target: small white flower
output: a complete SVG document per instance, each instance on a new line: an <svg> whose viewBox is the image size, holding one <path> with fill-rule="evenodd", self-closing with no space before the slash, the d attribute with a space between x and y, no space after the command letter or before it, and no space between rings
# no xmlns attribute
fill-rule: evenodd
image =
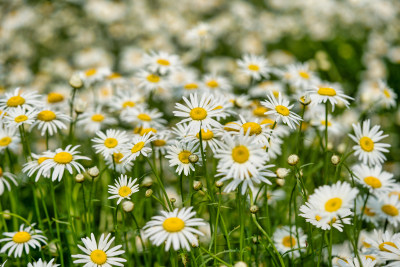
<svg viewBox="0 0 400 267"><path fill-rule="evenodd" d="M112 195L107 199L111 199L118 198L117 205L124 199L130 199L130 196L134 193L138 192L139 190L139 186L140 185L136 184L137 178L133 180L126 175L121 175L119 179L115 183L115 185L109 185L108 193Z"/></svg>

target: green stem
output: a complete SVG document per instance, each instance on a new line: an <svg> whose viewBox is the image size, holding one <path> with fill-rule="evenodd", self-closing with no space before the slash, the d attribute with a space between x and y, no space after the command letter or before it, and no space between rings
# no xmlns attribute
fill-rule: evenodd
<svg viewBox="0 0 400 267"><path fill-rule="evenodd" d="M161 188L167 203L168 203L169 208L172 212L173 208L173 207L167 194L163 183L157 172L154 167L151 163L149 159L146 157L145 157L150 167L151 167L152 171L156 177L158 183Z"/></svg>
<svg viewBox="0 0 400 267"><path fill-rule="evenodd" d="M61 262L61 265L64 266L64 258L62 245L61 238L59 223L57 208L55 196L55 192L54 186L52 181L50 181L50 185L51 189L50 188L53 205L53 210L55 218L56 228L59 245L57 246Z"/></svg>

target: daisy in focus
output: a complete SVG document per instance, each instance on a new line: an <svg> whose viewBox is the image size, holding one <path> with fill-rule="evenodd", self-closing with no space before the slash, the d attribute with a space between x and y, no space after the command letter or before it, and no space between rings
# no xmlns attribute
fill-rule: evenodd
<svg viewBox="0 0 400 267"><path fill-rule="evenodd" d="M108 193L112 195L107 199L113 199L118 198L117 205L119 205L122 200L125 199L130 199L130 196L134 193L138 192L139 190L139 185L135 184L137 180L137 178L136 177L133 181L129 176L129 180L127 175L121 175L119 179L115 182L115 185L109 185L108 188Z"/></svg>
<svg viewBox="0 0 400 267"><path fill-rule="evenodd" d="M144 155L142 156L147 157L148 155L152 150L151 148L147 146L150 143L155 140L155 137L150 133L149 133L142 136L137 136L133 137L131 141L128 143L124 145L122 152L125 156L121 160L126 164L135 160L139 155Z"/></svg>
<svg viewBox="0 0 400 267"><path fill-rule="evenodd" d="M238 60L237 63L241 71L247 75L251 76L254 80L259 80L263 77L267 78L269 77L268 73L269 71L268 64L268 60L261 56L257 56L252 54L248 55L244 55L242 59Z"/></svg>
<svg viewBox="0 0 400 267"><path fill-rule="evenodd" d="M190 171L195 171L195 165L194 167L195 162L191 162L190 157L191 155L195 155L195 157L199 162L195 163L198 164L201 162L201 158L200 153L196 151L199 145L194 142L182 142L174 141L176 142L168 147L168 155L164 156L169 160L169 165L172 167L177 166L176 171L179 175L183 172L185 176L189 175Z"/></svg>
<svg viewBox="0 0 400 267"><path fill-rule="evenodd" d="M104 132L99 131L96 133L97 137L93 138L92 141L94 143L93 147L96 151L96 153L101 153L105 159L107 159L112 155L119 152L122 148L129 140L128 136L127 136L126 132L112 129L108 129L105 134Z"/></svg>
<svg viewBox="0 0 400 267"><path fill-rule="evenodd" d="M13 174L8 172L4 172L1 166L0 169L0 197L4 192L5 187L9 190L7 191L11 191L11 186L9 180L17 186L18 186L16 179L16 175Z"/></svg>
<svg viewBox="0 0 400 267"><path fill-rule="evenodd" d="M127 172L131 171L134 164L133 162L125 162L122 160L125 156L124 154L119 151L112 154L112 156L107 158L106 160L106 164L109 169L114 170L119 173L124 174Z"/></svg>
<svg viewBox="0 0 400 267"><path fill-rule="evenodd" d="M72 119L67 115L66 115L61 112L55 111L49 110L51 109L44 108L37 113L36 121L32 124L31 128L37 127L39 131L40 129L41 131L41 135L43 136L47 133L51 136L52 136L58 132L58 130L65 129L68 127L64 124L68 122Z"/></svg>
<svg viewBox="0 0 400 267"><path fill-rule="evenodd" d="M32 177L35 172L40 168L41 163L50 158L48 157L47 157L42 154L43 155L38 155L34 153L31 153L31 158L34 160L29 161L23 165L23 167L22 172L27 173L25 174L29 177ZM50 170L49 171L43 172L38 172L35 178L35 182L37 182L39 180L40 176L42 176L46 178L50 178L51 173Z"/></svg>
<svg viewBox="0 0 400 267"><path fill-rule="evenodd" d="M371 207L372 211L378 215L382 220L387 220L389 224L395 227L397 227L400 223L400 200L398 196L397 195L381 194L377 196L377 201L375 201L371 203Z"/></svg>
<svg viewBox="0 0 400 267"><path fill-rule="evenodd" d="M0 110L4 110L7 111L14 108L19 107L31 108L36 108L42 104L40 100L39 101L40 96L34 91L23 92L19 89L21 88L17 88L11 93L5 93L4 98L0 98Z"/></svg>
<svg viewBox="0 0 400 267"><path fill-rule="evenodd" d="M341 88L338 85L334 84L325 83L320 85L312 87L312 89L306 92L306 93L310 94L311 100L312 105L317 105L317 104L330 102L332 106L332 112L334 111L335 105L339 104L340 102L342 103L348 108L350 104L348 100L354 100L353 98L348 96L343 93Z"/></svg>
<svg viewBox="0 0 400 267"><path fill-rule="evenodd" d="M38 112L34 109L28 109L24 107L18 106L18 107L11 109L7 112L7 116L4 117L4 124L8 127L17 128L22 125L27 124L25 125L30 125L34 123Z"/></svg>
<svg viewBox="0 0 400 267"><path fill-rule="evenodd" d="M390 191L395 185L395 180L391 178L393 178L393 174L387 172L382 170L382 166L378 165L374 167L370 167L366 165L362 164L361 165L357 165L353 167L353 171L355 175L356 179L355 180L363 186L369 189L370 192L375 194L377 193Z"/></svg>

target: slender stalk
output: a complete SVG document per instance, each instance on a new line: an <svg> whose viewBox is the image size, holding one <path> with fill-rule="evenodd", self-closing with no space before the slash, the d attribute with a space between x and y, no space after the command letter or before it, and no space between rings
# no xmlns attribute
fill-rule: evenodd
<svg viewBox="0 0 400 267"><path fill-rule="evenodd" d="M52 181L50 181L50 188L53 205L53 210L55 218L56 229L57 233L57 237L59 245L57 246L60 258L61 264L61 266L64 266L64 258L62 244L60 231L58 215L56 201L55 196L55 192L54 186Z"/></svg>
<svg viewBox="0 0 400 267"><path fill-rule="evenodd" d="M159 185L160 186L165 198L167 203L168 203L168 206L171 211L173 210L173 207L171 203L167 193L166 192L164 185L162 181L154 167L150 161L147 157L145 157L154 174L156 177L157 181Z"/></svg>

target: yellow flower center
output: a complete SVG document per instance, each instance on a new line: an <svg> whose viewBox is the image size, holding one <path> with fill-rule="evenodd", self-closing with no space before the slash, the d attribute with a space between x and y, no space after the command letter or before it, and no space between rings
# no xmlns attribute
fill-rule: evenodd
<svg viewBox="0 0 400 267"><path fill-rule="evenodd" d="M261 117L265 116L264 112L265 113L269 110L265 107L260 106L258 107L253 110L253 114L256 116L260 116Z"/></svg>
<svg viewBox="0 0 400 267"><path fill-rule="evenodd" d="M123 186L119 189L118 194L122 197L126 197L132 194L132 190L127 186Z"/></svg>
<svg viewBox="0 0 400 267"><path fill-rule="evenodd" d="M304 79L309 79L310 77L310 76L307 72L303 71L299 71L298 73L300 77L302 77Z"/></svg>
<svg viewBox="0 0 400 267"><path fill-rule="evenodd" d="M157 133L157 130L153 128L141 128L139 132L140 135L142 136L146 134L151 132L152 133Z"/></svg>
<svg viewBox="0 0 400 267"><path fill-rule="evenodd" d="M289 247L291 248L295 246L296 242L295 238L290 236L286 236L282 239L282 243L285 247Z"/></svg>
<svg viewBox="0 0 400 267"><path fill-rule="evenodd" d="M184 164L188 164L189 162L189 157L192 153L191 152L187 150L185 150L181 151L178 155L178 159Z"/></svg>
<svg viewBox="0 0 400 267"><path fill-rule="evenodd" d="M85 73L86 76L89 77L94 75L98 72L97 71L96 69L88 69Z"/></svg>
<svg viewBox="0 0 400 267"><path fill-rule="evenodd" d="M247 147L243 145L239 145L232 149L232 158L235 162L239 163L243 163L247 162L250 156L250 155L249 151Z"/></svg>
<svg viewBox="0 0 400 267"><path fill-rule="evenodd" d="M399 210L393 205L389 204L386 204L382 206L381 209L384 213L388 215L393 217L398 215L399 214Z"/></svg>
<svg viewBox="0 0 400 267"><path fill-rule="evenodd" d="M12 140L11 138L7 136L8 137L4 137L0 139L0 146L3 146L4 147L9 145L12 141Z"/></svg>
<svg viewBox="0 0 400 267"><path fill-rule="evenodd" d="M7 102L7 106L10 107L16 107L24 104L25 103L25 99L22 97L18 95L19 96L14 96L9 98Z"/></svg>
<svg viewBox="0 0 400 267"><path fill-rule="evenodd" d="M150 121L152 120L150 116L149 115L144 113L141 113L137 115L137 117L139 120L146 121Z"/></svg>
<svg viewBox="0 0 400 267"><path fill-rule="evenodd" d="M145 143L142 141L141 141L137 143L132 147L131 152L132 154L136 153L142 149L144 147Z"/></svg>
<svg viewBox="0 0 400 267"><path fill-rule="evenodd" d="M329 199L325 204L325 210L329 212L334 212L338 210L342 205L342 199L341 199L337 197L335 198Z"/></svg>
<svg viewBox="0 0 400 267"><path fill-rule="evenodd" d="M91 118L92 121L98 122L102 122L105 118L105 116L101 114L94 114Z"/></svg>
<svg viewBox="0 0 400 267"><path fill-rule="evenodd" d="M107 262L107 257L106 253L102 250L101 250L98 249L91 252L90 257L91 261L96 264L101 265Z"/></svg>
<svg viewBox="0 0 400 267"><path fill-rule="evenodd" d="M384 88L383 92L386 98L390 98L391 96L389 90L385 89Z"/></svg>
<svg viewBox="0 0 400 267"><path fill-rule="evenodd" d="M114 161L116 164L120 164L121 163L121 159L125 156L121 153L114 153L113 155Z"/></svg>
<svg viewBox="0 0 400 267"><path fill-rule="evenodd" d="M168 66L170 65L170 62L168 60L164 59L158 59L157 62L159 65Z"/></svg>
<svg viewBox="0 0 400 267"><path fill-rule="evenodd" d="M258 65L253 64L249 64L248 67L249 70L254 71L259 71L259 69L260 69Z"/></svg>
<svg viewBox="0 0 400 267"><path fill-rule="evenodd" d="M157 140L155 140L153 141L153 145L159 147L166 145L166 141L161 139Z"/></svg>
<svg viewBox="0 0 400 267"><path fill-rule="evenodd" d="M23 122L29 119L28 118L26 115L20 115L16 117L15 117L14 121L17 123Z"/></svg>
<svg viewBox="0 0 400 267"><path fill-rule="evenodd" d="M375 214L370 208L366 207L365 207L364 211L364 215L365 213L366 215L371 217L375 216Z"/></svg>
<svg viewBox="0 0 400 267"><path fill-rule="evenodd" d="M364 241L362 241L363 246L367 248L370 248L371 246L372 245Z"/></svg>
<svg viewBox="0 0 400 267"><path fill-rule="evenodd" d="M282 105L277 105L275 108L276 111L280 114L284 116L288 116L290 113L289 109L286 107Z"/></svg>
<svg viewBox="0 0 400 267"><path fill-rule="evenodd" d="M386 242L384 242L379 245L379 249L382 251L390 252L391 251L387 249L386 250L385 245L391 246L395 248L397 248L397 245L396 247L395 243L388 241Z"/></svg>
<svg viewBox="0 0 400 267"><path fill-rule="evenodd" d="M13 237L12 240L16 243L20 244L28 242L31 238L31 235L27 232L23 231L19 231L21 232L17 232Z"/></svg>
<svg viewBox="0 0 400 267"><path fill-rule="evenodd" d="M63 101L64 100L64 96L62 94L54 92L52 92L47 95L47 99L48 103L58 103Z"/></svg>
<svg viewBox="0 0 400 267"><path fill-rule="evenodd" d="M47 110L43 110L45 111L41 111L37 116L37 119L43 121L51 121L55 119L56 119L56 115L53 111Z"/></svg>
<svg viewBox="0 0 400 267"><path fill-rule="evenodd" d="M125 101L122 105L123 108L132 107L136 106L134 105L136 104L132 101Z"/></svg>
<svg viewBox="0 0 400 267"><path fill-rule="evenodd" d="M372 176L367 176L369 177L365 177L364 180L365 183L373 188L380 188L382 185L381 181L377 178Z"/></svg>
<svg viewBox="0 0 400 267"><path fill-rule="evenodd" d="M107 75L107 79L112 80L113 79L117 79L122 77L121 74L115 72L113 73L108 76Z"/></svg>
<svg viewBox="0 0 400 267"><path fill-rule="evenodd" d="M318 91L318 94L326 96L334 96L336 95L336 91L332 88L328 87L320 87Z"/></svg>
<svg viewBox="0 0 400 267"><path fill-rule="evenodd" d="M194 120L204 120L207 116L207 112L204 108L198 107L194 108L190 111L190 117Z"/></svg>
<svg viewBox="0 0 400 267"><path fill-rule="evenodd" d="M321 216L317 215L316 214L315 218L318 222L319 221L323 218Z"/></svg>
<svg viewBox="0 0 400 267"><path fill-rule="evenodd" d="M371 138L365 136L361 138L359 142L360 142L360 145L363 150L367 152L371 152L374 148L374 143Z"/></svg>
<svg viewBox="0 0 400 267"><path fill-rule="evenodd" d="M45 161L46 160L51 158L48 157L40 157L39 159L38 157L37 163L38 161L38 165L39 165Z"/></svg>
<svg viewBox="0 0 400 267"><path fill-rule="evenodd" d="M217 81L215 80L209 80L206 84L207 86L213 88L217 88L219 85Z"/></svg>
<svg viewBox="0 0 400 267"><path fill-rule="evenodd" d="M252 122L248 122L242 125L245 133L247 133L250 128L250 135L258 135L262 132L262 128L261 127L258 123Z"/></svg>
<svg viewBox="0 0 400 267"><path fill-rule="evenodd" d="M229 125L238 125L236 126L240 127L239 124L238 124L234 122L229 122L225 124L224 129L226 131L232 131L237 132L239 131L236 127L232 127Z"/></svg>
<svg viewBox="0 0 400 267"><path fill-rule="evenodd" d="M3 170L0 166L0 179L3 175Z"/></svg>
<svg viewBox="0 0 400 267"><path fill-rule="evenodd" d="M104 141L104 145L108 148L113 148L117 146L118 145L118 141L114 138L108 138Z"/></svg>
<svg viewBox="0 0 400 267"><path fill-rule="evenodd" d="M146 77L146 78L149 82L154 83L158 83L160 81L160 77L159 76L154 74L151 74Z"/></svg>
<svg viewBox="0 0 400 267"><path fill-rule="evenodd" d="M261 125L268 124L267 127L272 128L272 127L275 122L274 120L267 118L263 120L262 120L260 124Z"/></svg>
<svg viewBox="0 0 400 267"><path fill-rule="evenodd" d="M371 259L372 261L376 260L376 257L375 257L371 255L365 255L366 260L367 259Z"/></svg>
<svg viewBox="0 0 400 267"><path fill-rule="evenodd" d="M201 129L202 136L202 140L211 140L214 136L213 132L210 130L205 131L204 129ZM201 138L199 136L199 133L197 133L196 136L197 138Z"/></svg>
<svg viewBox="0 0 400 267"><path fill-rule="evenodd" d="M60 152L55 155L54 160L57 163L62 164L66 164L70 163L73 159L73 157L70 153L66 152Z"/></svg>
<svg viewBox="0 0 400 267"><path fill-rule="evenodd" d="M167 218L163 223L163 228L168 232L172 233L181 231L185 226L185 224L183 220L179 218L175 217L169 217L171 218Z"/></svg>
<svg viewBox="0 0 400 267"><path fill-rule="evenodd" d="M198 85L195 83L189 83L184 85L184 89L189 90L191 90L198 89Z"/></svg>
<svg viewBox="0 0 400 267"><path fill-rule="evenodd" d="M324 120L322 120L320 121L321 125L325 126L326 125L326 121ZM327 124L329 125L327 126L332 126L332 124L329 120Z"/></svg>

